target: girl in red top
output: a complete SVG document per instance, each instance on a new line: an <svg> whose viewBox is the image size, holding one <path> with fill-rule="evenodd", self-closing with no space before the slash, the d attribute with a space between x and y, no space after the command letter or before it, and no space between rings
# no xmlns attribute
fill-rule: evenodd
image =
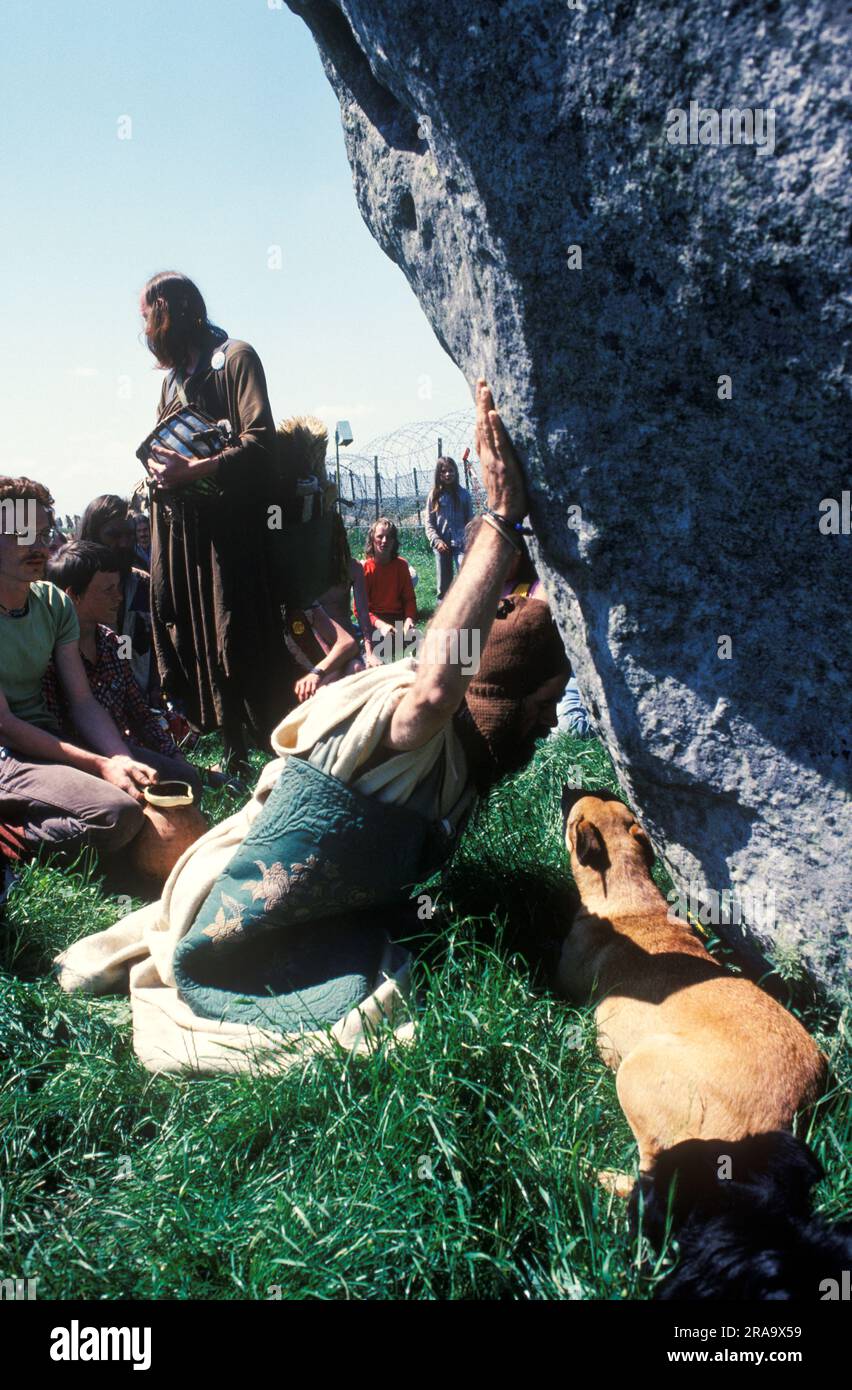
<svg viewBox="0 0 852 1390"><path fill-rule="evenodd" d="M416 617L416 603L410 571L406 561L399 556L399 537L396 525L385 516L375 521L370 528L366 545L366 556L363 567L371 620L374 631L383 636L393 634L396 622L403 622L405 635L413 631Z"/></svg>

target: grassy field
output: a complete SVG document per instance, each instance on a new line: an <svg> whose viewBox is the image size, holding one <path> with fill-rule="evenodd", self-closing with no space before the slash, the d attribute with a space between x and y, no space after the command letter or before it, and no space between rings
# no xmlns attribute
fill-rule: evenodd
<svg viewBox="0 0 852 1390"><path fill-rule="evenodd" d="M3 1198L0 1214L0 1277L38 1278L39 1298L408 1298L617 1299L649 1297L673 1253L649 1265L628 1233L624 1205L597 1186L594 1169L634 1167L634 1144L618 1107L612 1076L596 1058L592 1018L554 997L547 983L567 918L568 877L559 828L560 785L617 785L602 745L562 737L544 743L531 766L497 791L467 830L452 866L430 888L437 910L416 941L418 1037L409 1048L380 1047L370 1058L323 1057L282 1076L188 1079L149 1076L134 1062L127 1000L64 996L47 974L55 951L120 915L91 867L72 871L29 865L6 905L0 948L0 1112ZM813 1117L808 1137L828 1173L818 1192L819 1210L836 1218L850 1209L849 1049L835 1016L801 995L790 1001L832 1057L835 1082ZM435 598L430 557L407 540L404 551L422 573L417 595L427 613ZM206 806L217 820L238 804L221 791ZM216 750L212 739L196 755L203 762Z"/></svg>

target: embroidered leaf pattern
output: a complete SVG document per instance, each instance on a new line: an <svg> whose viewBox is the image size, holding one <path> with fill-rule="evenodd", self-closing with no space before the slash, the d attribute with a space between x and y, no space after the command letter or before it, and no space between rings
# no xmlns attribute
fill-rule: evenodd
<svg viewBox="0 0 852 1390"><path fill-rule="evenodd" d="M265 910L269 911L272 906L284 896L288 889L290 876L282 863L274 863L269 867L262 861L258 860L254 863L260 869L262 876L261 882L248 884L253 902L263 898L265 905Z"/></svg>
<svg viewBox="0 0 852 1390"><path fill-rule="evenodd" d="M242 929L245 908L235 898L223 893L222 898L222 903L212 923L203 929L203 933L217 943L234 935Z"/></svg>
<svg viewBox="0 0 852 1390"><path fill-rule="evenodd" d="M286 895L302 884L315 868L318 862L317 857L312 853L305 863L294 863L289 871L279 861L268 866L261 860L254 861L262 876L260 882L249 884L249 890L253 901L264 899L264 911L268 912L278 905Z"/></svg>

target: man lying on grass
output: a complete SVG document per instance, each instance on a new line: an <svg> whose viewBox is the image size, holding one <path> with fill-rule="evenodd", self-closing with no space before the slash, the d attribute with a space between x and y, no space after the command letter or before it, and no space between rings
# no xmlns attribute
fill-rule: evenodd
<svg viewBox="0 0 852 1390"><path fill-rule="evenodd" d="M384 1018L401 1036L412 1026L401 1021L407 955L377 922L377 912L400 900L444 863L477 796L531 758L537 738L552 728L570 667L548 605L540 599L500 598L528 505L520 467L484 381L477 385L478 450L488 497L487 517L416 658L356 673L329 687L290 713L272 735L277 759L265 768L249 805L196 842L175 866L160 901L72 947L59 958L62 987L100 992L125 985L128 965L136 1053L148 1069L210 1071L280 1065L310 1045L332 1041L357 1049ZM480 669L465 664L472 644L461 635L479 637Z"/></svg>
<svg viewBox="0 0 852 1390"><path fill-rule="evenodd" d="M142 789L157 777L157 772L129 748L112 718L92 694L80 656L78 619L71 599L43 578L53 531L53 499L43 485L26 478L0 477L0 825L14 829L14 839L0 834L0 845L19 844L25 854L41 845L75 851L87 843L102 851L116 851L128 843L143 825ZM76 738L66 737L46 705L41 683L52 658Z"/></svg>

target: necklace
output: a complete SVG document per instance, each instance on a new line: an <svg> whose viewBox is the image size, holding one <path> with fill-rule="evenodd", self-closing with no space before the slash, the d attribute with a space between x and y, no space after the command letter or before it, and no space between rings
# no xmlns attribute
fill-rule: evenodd
<svg viewBox="0 0 852 1390"><path fill-rule="evenodd" d="M28 610L28 598L22 607L8 607L0 601L0 611L4 615L10 618L19 618L25 616Z"/></svg>

